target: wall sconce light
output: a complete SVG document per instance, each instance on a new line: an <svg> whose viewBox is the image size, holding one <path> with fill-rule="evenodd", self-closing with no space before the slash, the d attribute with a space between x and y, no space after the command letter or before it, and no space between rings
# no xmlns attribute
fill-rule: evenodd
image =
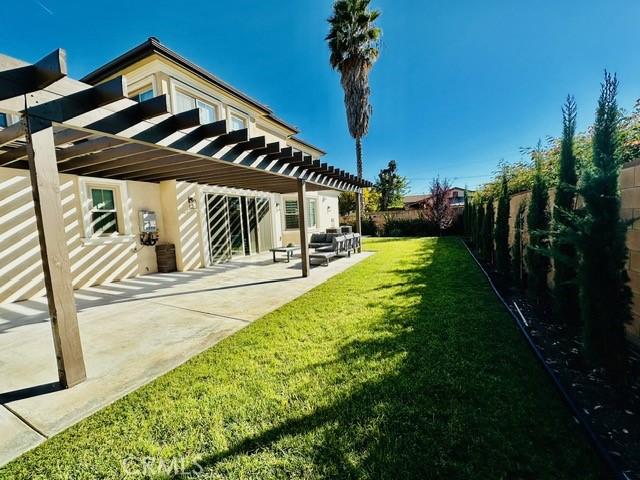
<svg viewBox="0 0 640 480"><path fill-rule="evenodd" d="M329 213L329 215L332 211L332 209L330 205L328 205L327 208L327 213Z"/></svg>
<svg viewBox="0 0 640 480"><path fill-rule="evenodd" d="M195 195L190 195L188 198L188 207L190 210L194 210L197 209L197 204L196 200Z"/></svg>

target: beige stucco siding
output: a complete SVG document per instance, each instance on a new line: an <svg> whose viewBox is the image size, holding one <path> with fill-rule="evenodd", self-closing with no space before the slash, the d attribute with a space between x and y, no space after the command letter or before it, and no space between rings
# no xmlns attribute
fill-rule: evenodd
<svg viewBox="0 0 640 480"><path fill-rule="evenodd" d="M122 218L118 220L128 225L127 235L116 239L101 239L87 240L81 200L85 180L73 175L61 174L60 179L62 204L73 279L74 289L158 271L153 247L143 247L135 241L138 230L137 212L141 209L161 211L159 186L155 184L136 182L120 182L127 193L122 208ZM16 301L44 294L43 276L30 181L28 171L5 168L0 168L0 302ZM162 219L159 219L159 226L162 231Z"/></svg>

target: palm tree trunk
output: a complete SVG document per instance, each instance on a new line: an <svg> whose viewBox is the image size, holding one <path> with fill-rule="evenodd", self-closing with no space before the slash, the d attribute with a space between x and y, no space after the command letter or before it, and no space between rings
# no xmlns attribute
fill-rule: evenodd
<svg viewBox="0 0 640 480"><path fill-rule="evenodd" d="M362 138L358 137L355 139L356 147L357 174L359 179L363 179L362 147L361 140ZM360 206L360 212L364 212L364 195L358 195Z"/></svg>
<svg viewBox="0 0 640 480"><path fill-rule="evenodd" d="M356 147L357 172L358 178L361 179L363 178L363 172L362 153L362 149L361 138L359 137L355 139Z"/></svg>

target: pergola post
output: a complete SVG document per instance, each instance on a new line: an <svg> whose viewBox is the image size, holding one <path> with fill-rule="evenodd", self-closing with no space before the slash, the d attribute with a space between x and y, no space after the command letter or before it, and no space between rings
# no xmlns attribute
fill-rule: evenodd
<svg viewBox="0 0 640 480"><path fill-rule="evenodd" d="M356 232L362 236L362 193L360 189L356 193L356 209L355 228ZM360 238L360 245L358 248L358 252L361 252L362 238Z"/></svg>
<svg viewBox="0 0 640 480"><path fill-rule="evenodd" d="M65 232L61 194L56 159L53 128L50 122L39 119L26 114L26 125L28 159L36 220L39 238L44 277L60 383L63 388L69 388L85 380L86 375L73 290L69 256Z"/></svg>
<svg viewBox="0 0 640 480"><path fill-rule="evenodd" d="M302 277L308 277L310 273L310 265L308 247L308 238L305 203L306 184L304 180L299 178L297 181L298 205L298 218L300 234L301 259L302 263Z"/></svg>

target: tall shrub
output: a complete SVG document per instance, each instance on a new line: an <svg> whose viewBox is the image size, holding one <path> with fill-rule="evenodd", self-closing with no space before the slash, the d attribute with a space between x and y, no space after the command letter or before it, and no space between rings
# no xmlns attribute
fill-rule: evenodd
<svg viewBox="0 0 640 480"><path fill-rule="evenodd" d="M579 310L577 277L577 260L574 242L562 235L562 231L571 227L572 216L571 212L575 209L577 176L576 171L576 157L574 153L574 141L576 126L576 104L573 96L568 96L562 110L563 118L563 125L558 172L558 184L556 191L553 213L553 223L552 256L554 260L553 303L553 313L557 321L576 325L579 321Z"/></svg>
<svg viewBox="0 0 640 480"><path fill-rule="evenodd" d="M631 321L630 303L631 293L628 283L629 279L625 266L627 258L626 236L627 224L620 218L620 196L618 188L618 179L621 163L617 152L618 138L618 126L620 115L616 99L618 82L615 76L605 72L605 78L601 88L593 131L593 168L583 174L580 193L584 200L584 215L582 219L578 252L581 259L578 270L580 295L580 307L584 330L585 348L588 355L595 361L603 365L618 380L622 379L626 370L625 324Z"/></svg>
<svg viewBox="0 0 640 480"><path fill-rule="evenodd" d="M480 251L483 258L492 264L494 260L494 240L493 236L494 224L494 202L492 198L488 198L487 204L483 219L480 242Z"/></svg>
<svg viewBox="0 0 640 480"><path fill-rule="evenodd" d="M514 239L512 247L512 273L514 282L520 286L524 285L525 277L524 260L523 255L525 246L524 243L524 233L526 209L527 202L523 200L519 205L514 222Z"/></svg>
<svg viewBox="0 0 640 480"><path fill-rule="evenodd" d="M472 214L471 210L471 206L469 200L466 187L464 191L463 219L463 223L464 235L466 239L469 239L471 235L471 222L470 222Z"/></svg>
<svg viewBox="0 0 640 480"><path fill-rule="evenodd" d="M485 211L483 203L478 199L475 209L474 235L473 243L476 249L480 251L481 241L481 236L482 226L484 221Z"/></svg>
<svg viewBox="0 0 640 480"><path fill-rule="evenodd" d="M548 194L547 185L542 175L541 164L540 145L534 150L533 155L536 167L527 217L527 224L529 235L529 243L526 250L527 284L530 295L537 302L543 302L548 297L548 289L547 278L550 268L550 259L546 252L549 248L548 235L549 226L548 201Z"/></svg>
<svg viewBox="0 0 640 480"><path fill-rule="evenodd" d="M499 273L505 276L510 274L509 230L509 217L510 199L508 189L508 181L505 173L503 173L501 187L498 199L498 204L495 227L495 252L496 268Z"/></svg>

